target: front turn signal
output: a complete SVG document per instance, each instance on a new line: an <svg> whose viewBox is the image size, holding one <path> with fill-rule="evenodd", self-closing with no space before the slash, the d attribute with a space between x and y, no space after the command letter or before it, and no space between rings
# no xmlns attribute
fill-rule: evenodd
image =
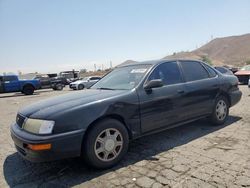
<svg viewBox="0 0 250 188"><path fill-rule="evenodd" d="M51 144L27 144L27 148L34 151L49 150L51 149Z"/></svg>

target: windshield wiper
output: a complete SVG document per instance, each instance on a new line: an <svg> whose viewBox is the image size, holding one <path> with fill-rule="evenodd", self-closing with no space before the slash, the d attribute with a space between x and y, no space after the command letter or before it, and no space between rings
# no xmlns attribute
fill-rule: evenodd
<svg viewBox="0 0 250 188"><path fill-rule="evenodd" d="M111 88L99 87L101 88L97 88L95 89L106 90L116 90Z"/></svg>

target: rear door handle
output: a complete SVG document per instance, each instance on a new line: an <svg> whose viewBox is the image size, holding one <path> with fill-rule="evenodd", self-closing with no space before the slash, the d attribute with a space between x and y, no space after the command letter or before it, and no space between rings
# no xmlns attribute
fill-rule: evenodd
<svg viewBox="0 0 250 188"><path fill-rule="evenodd" d="M178 90L176 91L180 94L184 94L186 92L183 90Z"/></svg>

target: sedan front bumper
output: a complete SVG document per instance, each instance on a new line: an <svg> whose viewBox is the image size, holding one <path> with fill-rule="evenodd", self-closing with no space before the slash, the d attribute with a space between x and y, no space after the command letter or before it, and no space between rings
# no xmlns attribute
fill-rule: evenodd
<svg viewBox="0 0 250 188"><path fill-rule="evenodd" d="M44 162L57 160L66 158L77 157L81 155L81 148L84 132L83 130L78 130L65 133L58 134L52 135L39 135L31 134L27 132L20 128L16 123L11 126L11 136L14 142L16 148L18 152L23 158L32 162ZM48 150L36 151L31 150L26 146L30 144L34 145L39 144L51 144L51 149Z"/></svg>

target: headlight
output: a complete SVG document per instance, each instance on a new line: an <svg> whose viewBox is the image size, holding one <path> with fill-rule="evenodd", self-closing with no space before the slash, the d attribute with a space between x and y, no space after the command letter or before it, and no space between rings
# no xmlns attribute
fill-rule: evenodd
<svg viewBox="0 0 250 188"><path fill-rule="evenodd" d="M55 123L54 121L42 120L36 119L32 119L26 118L24 122L22 128L23 126L23 129L29 132L37 134L51 134Z"/></svg>

